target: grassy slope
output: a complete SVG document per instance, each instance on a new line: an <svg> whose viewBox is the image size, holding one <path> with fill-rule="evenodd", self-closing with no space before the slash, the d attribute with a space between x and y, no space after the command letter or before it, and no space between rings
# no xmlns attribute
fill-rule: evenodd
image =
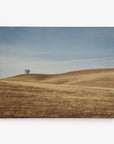
<svg viewBox="0 0 114 144"><path fill-rule="evenodd" d="M0 81L0 117L114 117L114 69L96 69L92 70L85 70L77 71L61 74L50 75L42 74L24 74L1 80Z"/></svg>

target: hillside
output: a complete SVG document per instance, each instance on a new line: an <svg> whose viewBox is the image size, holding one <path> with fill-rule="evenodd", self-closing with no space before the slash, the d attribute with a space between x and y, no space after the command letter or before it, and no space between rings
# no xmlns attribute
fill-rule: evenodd
<svg viewBox="0 0 114 144"><path fill-rule="evenodd" d="M19 75L5 79L6 80L16 81L31 82L41 83L54 84L65 84L72 85L89 86L95 86L106 87L110 87L114 88L114 69L94 69L92 70L84 70L76 71L60 74L51 74L53 75L45 74L25 74Z"/></svg>
<svg viewBox="0 0 114 144"><path fill-rule="evenodd" d="M81 117L97 117L101 118L114 117L114 69L92 69L88 70L83 70L70 72L59 74L24 74L0 80L0 117Z"/></svg>

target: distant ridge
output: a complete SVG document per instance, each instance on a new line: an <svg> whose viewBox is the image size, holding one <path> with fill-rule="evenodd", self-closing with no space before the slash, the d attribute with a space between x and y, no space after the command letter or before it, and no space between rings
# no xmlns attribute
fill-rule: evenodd
<svg viewBox="0 0 114 144"><path fill-rule="evenodd" d="M40 83L57 84L66 84L70 85L91 86L110 87L114 87L114 68L109 68L107 69L91 69L81 70L69 72L58 74L23 74L19 75L4 79L5 80L15 81L32 82Z"/></svg>

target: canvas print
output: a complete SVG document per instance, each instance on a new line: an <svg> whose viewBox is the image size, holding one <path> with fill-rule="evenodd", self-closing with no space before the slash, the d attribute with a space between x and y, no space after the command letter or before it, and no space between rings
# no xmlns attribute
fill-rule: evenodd
<svg viewBox="0 0 114 144"><path fill-rule="evenodd" d="M0 27L0 118L114 118L114 27Z"/></svg>

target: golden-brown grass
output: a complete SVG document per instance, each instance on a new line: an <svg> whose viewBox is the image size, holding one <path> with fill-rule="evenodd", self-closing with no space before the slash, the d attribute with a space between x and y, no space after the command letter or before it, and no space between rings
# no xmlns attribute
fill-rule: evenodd
<svg viewBox="0 0 114 144"><path fill-rule="evenodd" d="M61 118L67 117L74 118L114 118L114 69L94 69L92 70L85 70L77 71L61 74L50 75L42 74L26 74L20 75L5 79L0 79L0 117L7 118L14 117L29 117L40 118L44 117Z"/></svg>

